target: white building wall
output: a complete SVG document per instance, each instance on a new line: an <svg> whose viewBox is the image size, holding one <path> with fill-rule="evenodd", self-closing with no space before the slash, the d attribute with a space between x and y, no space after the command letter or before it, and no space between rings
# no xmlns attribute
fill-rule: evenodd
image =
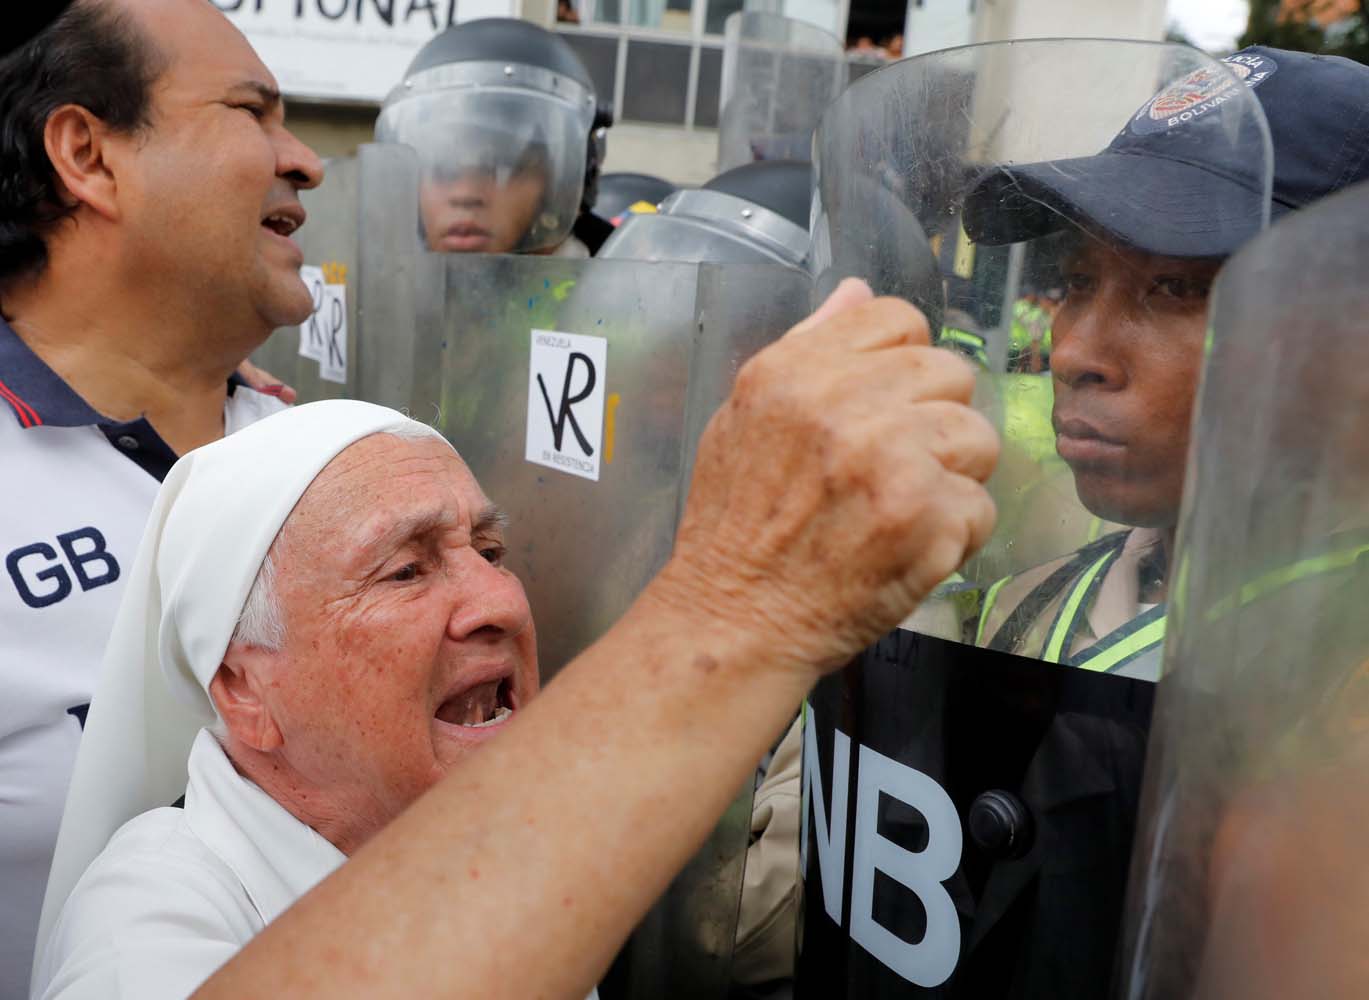
<svg viewBox="0 0 1369 1000"><path fill-rule="evenodd" d="M640 172L663 177L679 185L690 186L701 185L716 175L718 134L715 129L671 127L628 122L616 125L609 130L607 154L603 168L605 172Z"/></svg>
<svg viewBox="0 0 1369 1000"><path fill-rule="evenodd" d="M838 23L840 19L840 8L831 0L785 0L782 11L786 16L813 24L835 35L841 35L841 27Z"/></svg>
<svg viewBox="0 0 1369 1000"><path fill-rule="evenodd" d="M1166 23L1166 0L996 0L977 0L975 41L1052 37L1091 37L1157 40L1163 39Z"/></svg>
<svg viewBox="0 0 1369 1000"><path fill-rule="evenodd" d="M905 24L904 55L909 56L969 44L974 41L975 18L972 9L976 4L969 0L909 0Z"/></svg>
<svg viewBox="0 0 1369 1000"><path fill-rule="evenodd" d="M1166 25L1166 0L908 0L904 48L905 55L914 55L975 42L1044 37L1104 37L1151 40L1162 40Z"/></svg>

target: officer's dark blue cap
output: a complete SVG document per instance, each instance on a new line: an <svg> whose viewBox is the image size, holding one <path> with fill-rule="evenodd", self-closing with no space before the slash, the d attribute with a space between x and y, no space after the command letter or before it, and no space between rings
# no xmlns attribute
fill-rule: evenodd
<svg viewBox="0 0 1369 1000"><path fill-rule="evenodd" d="M1262 107L1273 149L1271 218L1305 206L1345 186L1369 178L1369 68L1347 59L1255 46L1223 59L1231 75L1210 69L1196 71L1167 87L1138 111L1104 151L1094 156L1041 163L997 166L979 178L965 204L964 224L971 239L993 245L1033 239L1077 224L1145 252L1174 257L1218 258L1227 256L1259 230L1263 204L1263 178L1267 171L1259 121L1240 89L1242 82Z"/></svg>

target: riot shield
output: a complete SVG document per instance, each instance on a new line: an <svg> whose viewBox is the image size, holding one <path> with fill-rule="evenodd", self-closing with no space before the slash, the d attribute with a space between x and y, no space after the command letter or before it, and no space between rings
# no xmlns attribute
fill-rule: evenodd
<svg viewBox="0 0 1369 1000"><path fill-rule="evenodd" d="M1228 264L1216 286L1210 360L1200 396L1178 545L1181 585L1175 593L1143 798L1144 821L1134 857L1119 994L1128 998L1311 997L1334 999L1369 996L1362 842L1369 806L1363 775L1369 756L1365 724L1369 627L1361 606L1369 565L1369 282L1369 186L1360 185L1282 221Z"/></svg>
<svg viewBox="0 0 1369 1000"><path fill-rule="evenodd" d="M812 133L822 112L847 84L847 68L843 47L838 38L808 23L767 12L741 11L727 17L719 105L718 170L723 171L756 160L809 159Z"/></svg>
<svg viewBox="0 0 1369 1000"><path fill-rule="evenodd" d="M319 361L298 354L309 328L277 331L255 360L296 385L304 399L348 395L397 407L440 428L466 460L484 490L510 517L507 564L525 585L537 627L541 675L545 681L616 622L670 555L698 439L745 359L805 316L811 280L804 270L763 263L719 265L428 252L420 239L415 195L421 168L411 149L375 143L361 148L356 159L331 165L326 185L304 194L310 218L300 237L307 261L344 284L348 373L341 383L319 379ZM638 930L621 964L627 998L725 996L749 830L751 788L748 782L701 853L687 866Z"/></svg>
<svg viewBox="0 0 1369 1000"><path fill-rule="evenodd" d="M441 424L489 496L510 515L507 564L523 581L536 619L542 675L548 677L604 633L624 612L670 554L699 434L728 392L740 362L802 318L809 298L809 278L803 271L782 267L453 255L445 261L448 292L441 371ZM638 929L618 966L617 997L724 997L727 987L748 836L751 793L749 782L704 847Z"/></svg>
<svg viewBox="0 0 1369 1000"><path fill-rule="evenodd" d="M1207 288L1221 260L1267 224L1271 155L1256 93L1259 68L1224 66L1189 48L1151 43L1043 40L966 47L909 59L861 78L827 110L815 138L814 262L819 290L852 273L923 307L942 346L961 351L979 372L979 404L1004 433L1003 455L990 487L1000 511L995 538L900 627L814 690L806 709L802 787L804 896L795 997L1035 997L1067 1000L1104 994L1114 958L1171 574L1166 557L1178 518L1189 411L1203 352Z"/></svg>
<svg viewBox="0 0 1369 1000"><path fill-rule="evenodd" d="M810 241L807 230L774 212L730 195L708 190L685 190L669 195L657 213L637 215L627 219L601 249L599 258L609 260L663 260L697 262L707 261L736 263L769 262L781 267L798 268L804 264Z"/></svg>
<svg viewBox="0 0 1369 1000"><path fill-rule="evenodd" d="M422 252L417 209L418 159L411 149L392 144L364 144L354 157L329 162L322 186L299 194L308 219L296 237L306 259L303 275L314 299L314 312L301 326L278 329L251 359L297 389L301 403L328 398L355 398L390 406L432 422L439 405L440 326L445 290L440 256Z"/></svg>

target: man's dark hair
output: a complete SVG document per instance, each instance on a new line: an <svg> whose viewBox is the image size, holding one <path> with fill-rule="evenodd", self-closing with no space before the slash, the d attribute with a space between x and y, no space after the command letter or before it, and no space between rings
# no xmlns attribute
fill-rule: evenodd
<svg viewBox="0 0 1369 1000"><path fill-rule="evenodd" d="M0 60L0 288L18 275L41 272L47 261L46 233L75 209L64 202L44 141L45 124L52 112L67 104L82 106L119 133L136 133L151 124L152 86L166 65L163 57L127 15L102 0L77 0L57 21L13 53Z"/></svg>

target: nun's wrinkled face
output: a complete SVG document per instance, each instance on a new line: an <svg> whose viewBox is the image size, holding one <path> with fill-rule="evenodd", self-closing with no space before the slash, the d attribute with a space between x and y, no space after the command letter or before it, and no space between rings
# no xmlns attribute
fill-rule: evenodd
<svg viewBox="0 0 1369 1000"><path fill-rule="evenodd" d="M277 652L231 646L224 662L238 670L215 695L232 735L253 743L237 763L267 791L346 851L354 848L400 813L466 752L500 733L537 689L536 644L529 606L519 580L503 566L504 522L461 459L441 440L374 435L347 448L321 473L299 501L272 549L275 587L284 620L286 640ZM256 699L264 710L256 723L242 724L234 699ZM252 759L271 768L264 777Z"/></svg>

